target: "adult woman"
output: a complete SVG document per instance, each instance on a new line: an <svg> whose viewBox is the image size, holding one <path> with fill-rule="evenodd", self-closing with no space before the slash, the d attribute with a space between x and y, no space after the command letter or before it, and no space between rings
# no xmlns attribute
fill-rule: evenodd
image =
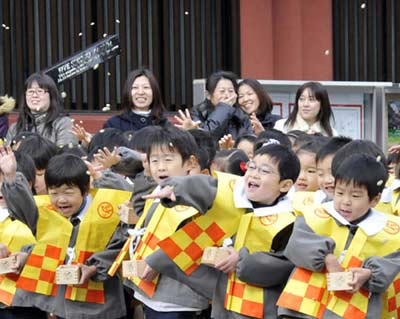
<svg viewBox="0 0 400 319"><path fill-rule="evenodd" d="M241 108L249 115L253 130L257 135L266 129L272 129L277 121L282 118L278 115L272 114L271 112L273 108L273 103L271 99L262 86L257 80L251 78L247 78L240 82L238 90L238 102Z"/></svg>
<svg viewBox="0 0 400 319"><path fill-rule="evenodd" d="M199 122L199 127L211 133L216 140L227 134L231 134L234 140L238 135L253 133L250 121L247 115L236 103L238 85L236 75L231 72L220 71L212 74L206 81L206 99L200 104L192 108L191 117L194 122Z"/></svg>
<svg viewBox="0 0 400 319"><path fill-rule="evenodd" d="M121 108L123 109L123 113L112 117L106 121L103 128L115 128L124 131L136 131L144 127L151 125L165 125L168 121L162 116L165 109L162 99L160 89L157 80L151 71L146 69L140 69L134 70L128 75L128 77L123 88Z"/></svg>
<svg viewBox="0 0 400 319"><path fill-rule="evenodd" d="M329 99L327 92L321 84L317 82L306 82L297 90L294 108L287 119L278 120L275 124L274 128L279 130L285 133L292 130L298 130L306 132L310 134L319 133L325 136L338 136L337 132L332 128L330 122L333 116Z"/></svg>
<svg viewBox="0 0 400 319"><path fill-rule="evenodd" d="M62 102L59 92L53 79L42 72L33 74L25 81L24 88L24 94L20 97L19 104L19 114L17 122L11 125L6 137L7 143L11 144L14 136L23 131L35 132L60 146L65 145L70 143L77 144L77 141L71 131L72 125L72 120L67 116L62 113Z"/></svg>

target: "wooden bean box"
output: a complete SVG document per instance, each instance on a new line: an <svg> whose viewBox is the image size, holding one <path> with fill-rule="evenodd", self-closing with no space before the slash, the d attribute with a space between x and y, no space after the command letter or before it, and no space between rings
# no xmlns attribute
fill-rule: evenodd
<svg viewBox="0 0 400 319"><path fill-rule="evenodd" d="M16 263L16 256L12 256L8 257L0 259L0 274L3 274L12 273L13 271L11 267Z"/></svg>
<svg viewBox="0 0 400 319"><path fill-rule="evenodd" d="M78 265L62 265L57 268L56 273L56 284L61 285L75 285L79 283L80 279L81 273L80 269Z"/></svg>
<svg viewBox="0 0 400 319"><path fill-rule="evenodd" d="M219 263L222 260L229 256L229 253L226 248L216 247L206 247L204 251L202 256L201 263L210 266L215 267L215 265Z"/></svg>
<svg viewBox="0 0 400 319"><path fill-rule="evenodd" d="M131 260L129 261L123 261L122 266L122 273L123 277L141 277L144 272L146 264L144 260Z"/></svg>
<svg viewBox="0 0 400 319"><path fill-rule="evenodd" d="M351 290L352 288L349 284L353 279L353 273L351 272L335 272L333 273L327 273L327 287L328 291L340 291Z"/></svg>
<svg viewBox="0 0 400 319"><path fill-rule="evenodd" d="M121 221L126 224L136 224L139 219L139 218L135 212L134 211L131 203L123 203L125 204L121 204L119 208L119 216Z"/></svg>

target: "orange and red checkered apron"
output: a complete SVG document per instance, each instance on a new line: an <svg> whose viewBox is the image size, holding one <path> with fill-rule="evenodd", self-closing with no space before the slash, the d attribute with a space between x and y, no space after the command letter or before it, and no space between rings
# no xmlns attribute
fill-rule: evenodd
<svg viewBox="0 0 400 319"><path fill-rule="evenodd" d="M229 238L236 233L240 220L241 216L245 213L245 209L239 209L235 207L233 199L233 190L235 182L238 176L219 172L215 172L218 182L217 193L212 208L202 215L196 218L169 237L160 242L159 246L185 273L189 275L198 267L205 248L211 246L221 246L225 238Z"/></svg>
<svg viewBox="0 0 400 319"><path fill-rule="evenodd" d="M54 296L57 292L57 286L55 282L55 273L58 266L64 263L72 231L72 225L68 220L52 209L43 197L40 197L39 218L37 226L37 243L28 259L17 284L17 288L37 293ZM120 220L117 214L117 206L130 198L131 192L104 189L92 190L93 200L80 225L75 247L76 253L75 263L83 263L95 252L104 250ZM88 284L83 287L68 286L66 290L66 298L71 300L104 303L104 297L103 284L89 280Z"/></svg>
<svg viewBox="0 0 400 319"><path fill-rule="evenodd" d="M8 216L0 225L0 242L7 246L8 250L12 253L20 251L22 246L30 244L34 244L36 242L35 238L29 228L24 224L17 220L12 221ZM18 279L19 275L12 273L8 274L0 275L0 301L6 305L10 306L12 302L16 289L16 283Z"/></svg>
<svg viewBox="0 0 400 319"><path fill-rule="evenodd" d="M295 218L291 212L287 212L268 216L258 217L252 213L246 214L242 216L235 241L235 248L238 252L243 246L248 249L250 254L255 252L270 251L275 236L286 227L294 222ZM250 317L259 318L263 318L264 298L264 291L263 287L249 284L238 279L235 272L229 274L224 307L228 310L236 312Z"/></svg>
<svg viewBox="0 0 400 319"><path fill-rule="evenodd" d="M303 313L321 319L326 308L341 317L347 319L357 318L361 319L365 318L368 307L368 301L369 293L362 289L354 294L343 291L335 292L328 292L326 288L326 282L325 273L312 272L301 268L296 268L279 299L277 304L282 307ZM364 259L371 256L385 256L397 250L400 242L400 237L398 232L400 231L400 220L393 216L388 215L389 219L385 228L380 232L373 236L367 236L360 227L354 236L341 264L344 269L361 266ZM313 206L311 212L303 211L302 214L305 218L308 225L318 234L333 238L336 244L334 255L339 257L344 249L349 233L348 227L337 225L334 219L320 207ZM394 224L396 225L397 233L395 233L387 227Z"/></svg>

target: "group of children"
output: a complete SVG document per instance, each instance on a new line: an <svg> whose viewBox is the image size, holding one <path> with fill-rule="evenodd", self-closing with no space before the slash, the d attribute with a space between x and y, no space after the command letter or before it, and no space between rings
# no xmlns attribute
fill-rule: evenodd
<svg viewBox="0 0 400 319"><path fill-rule="evenodd" d="M293 131L287 134L268 129L258 136L240 139L232 150L216 151L216 144L209 133L199 130L184 131L172 126L163 127L150 126L134 133L121 133L113 129L104 129L92 138L85 154L83 148L67 145L58 150L33 133L16 137L13 146L0 147L1 193L0 228L0 258L14 256L11 273L0 275L0 318L46 318L49 313L59 318L132 318L131 303L142 303L145 319L190 319L201 316L219 319L242 318L305 318L387 319L400 317L399 287L400 255L400 220L398 216L399 176L389 177L384 153L372 142L339 137L330 138ZM79 283L75 285L56 285L56 269L62 265L78 265L80 273ZM330 291L327 286L328 273L349 273L351 277L346 290ZM130 201L139 218L135 224L120 222L119 205ZM124 259L144 263L143 271L136 276L123 277L121 269ZM208 247L217 247L225 253L211 265L200 262Z"/></svg>

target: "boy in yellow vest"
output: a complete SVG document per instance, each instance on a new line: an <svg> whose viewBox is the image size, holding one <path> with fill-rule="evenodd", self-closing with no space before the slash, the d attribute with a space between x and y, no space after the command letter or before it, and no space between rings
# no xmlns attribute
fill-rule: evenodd
<svg viewBox="0 0 400 319"><path fill-rule="evenodd" d="M35 239L30 229L24 224L10 216L14 214L10 211L4 198L0 190L0 258L5 258L20 251L22 246L35 243ZM43 319L47 318L46 313L36 308L30 307L11 307L16 289L16 283L18 279L18 274L14 273L9 273L0 275L0 318L11 318L34 317L39 319ZM17 170L33 178L32 182L34 183L35 167L32 159L28 155L18 154L18 159ZM0 186L2 183L4 174L0 173Z"/></svg>
<svg viewBox="0 0 400 319"><path fill-rule="evenodd" d="M362 153L351 156L335 169L335 188L333 201L318 206L304 205L293 206L300 216L296 220L293 233L285 250L285 254L296 266L278 301L279 313L283 318L364 319L376 319L382 316L382 296L400 270L400 218L385 214L372 209L378 202L388 176L387 171L383 164L374 157ZM348 283L351 289L339 291L327 291L326 273L348 271L352 273L352 280Z"/></svg>
<svg viewBox="0 0 400 319"><path fill-rule="evenodd" d="M208 281L207 273L202 275L189 271L197 266L198 260L185 269L185 264L181 262L188 259L184 252L195 255L196 249L202 253L208 237L221 237L228 232L230 227L234 227L234 247L226 248L229 255L217 263L214 268L208 267L211 275L216 268L218 272L218 278L212 298L212 318L254 318L277 319L276 301L294 265L283 256L283 251L290 236L295 218L290 202L286 195L299 174L300 165L296 155L285 146L273 144L262 147L255 152L254 159L247 163L247 170L244 178L235 178L231 175L217 173L217 178L209 176L195 176L169 179L162 183L163 189L158 193L148 197L160 197L164 205L171 206L182 204L195 207L204 214L159 245L164 251L150 257L147 261L150 266L163 273L181 278L182 271L175 269L177 265L189 275L186 279L194 287L203 281ZM228 225L226 220L233 221L233 225ZM231 182L224 183L229 176ZM222 244L219 239L214 245ZM223 243L228 246L226 238Z"/></svg>
<svg viewBox="0 0 400 319"><path fill-rule="evenodd" d="M3 159L1 167L5 178L2 190L8 202L25 214L24 221L29 225L37 240L36 244L26 248L23 252L18 253L16 267L21 273L17 283L17 291L12 305L21 306L34 306L63 318L121 318L126 314L122 284L118 278L111 278L106 274L123 243L123 236L116 230L119 220L117 213L117 205L129 199L131 194L127 192L102 189L89 191L90 182L85 163L79 158L70 154L59 155L50 159L45 175L45 180L49 195L37 196L34 200L24 177L14 171L13 155L10 149L0 148ZM55 285L56 268L63 264L78 264L81 273L79 285Z"/></svg>
<svg viewBox="0 0 400 319"><path fill-rule="evenodd" d="M163 318L176 319L192 318L195 313L208 307L208 300L186 285L162 274L160 275L147 265L142 276L130 278L123 283L134 290L134 297L144 304L144 311L147 319ZM142 260L147 261L150 256L158 250L158 242L176 231L180 225L198 213L194 208L181 206L173 209L167 209L159 204L159 200L146 200L144 211L134 228L130 230L131 236L109 272L112 276L120 264L123 254L127 254L127 247L129 247L130 259L137 261ZM190 133L171 126L166 128L154 127L148 138L149 145L147 153L147 158L152 176L158 185L170 176L185 176L189 174L197 161L194 155L196 151L196 142Z"/></svg>

